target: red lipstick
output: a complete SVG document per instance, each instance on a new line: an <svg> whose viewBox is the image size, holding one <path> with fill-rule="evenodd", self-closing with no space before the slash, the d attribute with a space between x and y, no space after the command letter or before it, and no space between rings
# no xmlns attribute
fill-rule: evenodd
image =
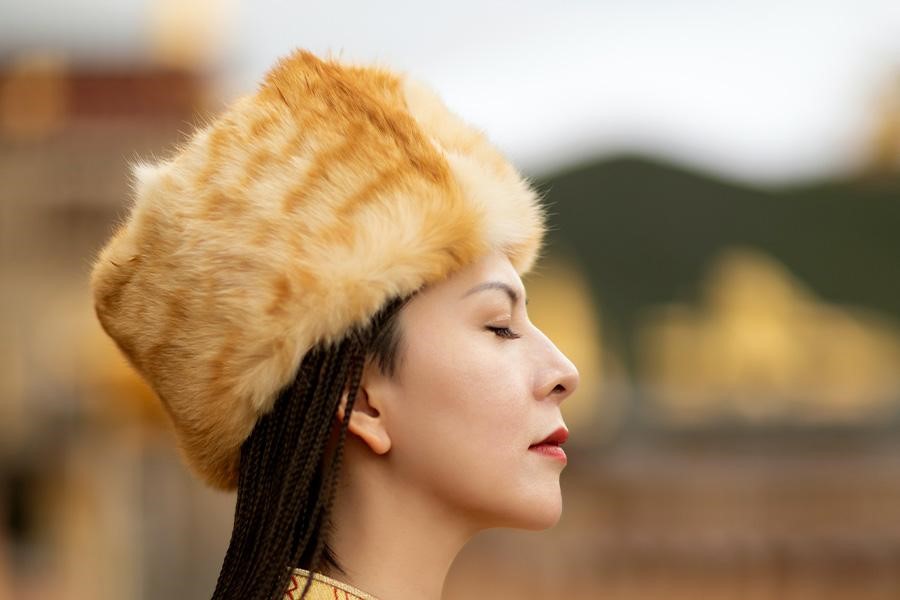
<svg viewBox="0 0 900 600"><path fill-rule="evenodd" d="M529 447L529 451L533 451L555 459L560 460L564 463L568 461L565 453L561 446L568 438L568 430L564 427L559 427L554 431L542 440L533 444Z"/></svg>

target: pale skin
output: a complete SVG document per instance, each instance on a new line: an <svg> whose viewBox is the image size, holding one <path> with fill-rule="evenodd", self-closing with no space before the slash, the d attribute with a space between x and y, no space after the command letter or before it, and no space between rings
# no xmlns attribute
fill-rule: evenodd
<svg viewBox="0 0 900 600"><path fill-rule="evenodd" d="M563 511L559 479L565 463L527 449L564 424L559 404L576 389L580 377L574 364L528 318L522 281L505 254L497 252L420 291L400 312L401 361L393 378L380 374L375 364L366 364L350 419L345 445L341 481L332 511L333 532L331 544L348 574L322 572L384 600L439 600L450 565L467 541L481 530L498 527L540 530L556 525ZM514 303L501 286L469 291L490 281L506 284L518 298ZM334 422L333 440L339 430L347 398L346 392Z"/></svg>

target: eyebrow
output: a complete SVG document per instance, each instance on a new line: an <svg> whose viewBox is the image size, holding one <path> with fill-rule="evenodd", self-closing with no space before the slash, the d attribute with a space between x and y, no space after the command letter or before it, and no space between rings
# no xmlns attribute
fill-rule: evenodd
<svg viewBox="0 0 900 600"><path fill-rule="evenodd" d="M480 291L498 289L505 292L508 296L513 304L519 303L519 293L507 284L501 281L489 281L480 284L470 289L462 296L463 298ZM528 300L526 297L525 303L527 306Z"/></svg>

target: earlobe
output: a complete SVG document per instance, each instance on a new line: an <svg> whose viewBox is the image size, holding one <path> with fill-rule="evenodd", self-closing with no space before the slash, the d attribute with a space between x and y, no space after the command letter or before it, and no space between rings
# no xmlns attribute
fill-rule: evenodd
<svg viewBox="0 0 900 600"><path fill-rule="evenodd" d="M385 454L390 449L391 440L384 426L383 417L371 399L365 387L360 385L351 413L347 430L361 439L377 454ZM349 392L345 388L336 416L336 422L339 427L344 418Z"/></svg>

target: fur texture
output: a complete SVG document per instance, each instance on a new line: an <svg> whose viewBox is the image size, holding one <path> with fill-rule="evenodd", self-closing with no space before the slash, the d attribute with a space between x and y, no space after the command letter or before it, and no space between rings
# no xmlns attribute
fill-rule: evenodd
<svg viewBox="0 0 900 600"><path fill-rule="evenodd" d="M130 213L95 259L91 279L95 309L100 322L135 369L150 383L171 416L183 457L204 482L221 489L236 488L240 445L283 388L292 380L304 354L317 343L337 341L353 325L364 325L391 296L403 296L442 278L493 249L503 249L521 275L530 270L541 251L546 213L537 194L482 134L453 115L428 87L386 67L346 64L298 50L273 66L256 92L238 100L213 122L195 132L167 162L135 166L135 191Z"/></svg>

